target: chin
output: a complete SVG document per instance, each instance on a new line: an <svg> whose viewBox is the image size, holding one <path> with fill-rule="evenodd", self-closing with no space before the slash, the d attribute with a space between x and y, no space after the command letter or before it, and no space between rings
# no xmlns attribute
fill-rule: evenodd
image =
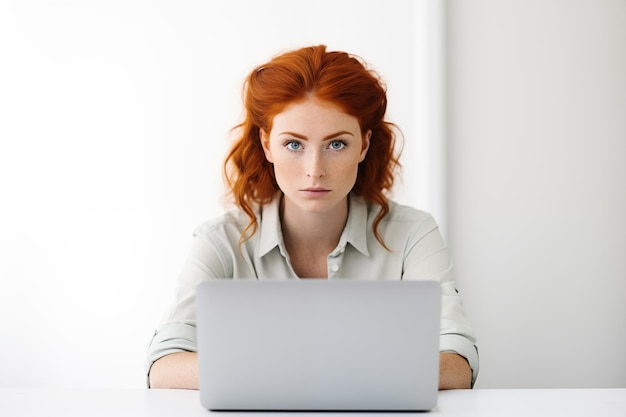
<svg viewBox="0 0 626 417"><path fill-rule="evenodd" d="M313 214L318 214L322 213L331 212L335 210L339 207L341 203L345 201L343 198L342 200L338 201L321 200L317 201L312 201L310 200L297 202L295 206L301 211L306 212Z"/></svg>

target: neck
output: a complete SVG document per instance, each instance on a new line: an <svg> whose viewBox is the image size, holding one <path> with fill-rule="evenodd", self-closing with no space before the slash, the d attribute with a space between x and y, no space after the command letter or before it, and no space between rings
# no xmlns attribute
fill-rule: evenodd
<svg viewBox="0 0 626 417"><path fill-rule="evenodd" d="M281 203L281 222L283 234L287 248L295 245L302 247L305 245L310 248L326 249L328 254L336 247L338 243L348 218L348 200L346 197L345 201L337 205L332 211L319 213L304 212L293 208L284 199Z"/></svg>

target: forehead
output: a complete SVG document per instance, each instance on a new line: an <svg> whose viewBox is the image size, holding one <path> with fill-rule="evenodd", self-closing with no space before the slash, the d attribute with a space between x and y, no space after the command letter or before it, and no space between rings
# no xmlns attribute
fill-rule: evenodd
<svg viewBox="0 0 626 417"><path fill-rule="evenodd" d="M335 104L313 98L307 98L307 99L289 104L279 113L274 116L272 123L272 130L277 129L288 128L312 129L317 130L327 128L335 128L339 126L347 130L360 130L359 122L357 118L347 113Z"/></svg>

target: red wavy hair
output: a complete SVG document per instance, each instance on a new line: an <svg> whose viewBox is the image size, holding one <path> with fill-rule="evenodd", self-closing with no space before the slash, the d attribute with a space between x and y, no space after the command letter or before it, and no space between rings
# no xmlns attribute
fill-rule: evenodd
<svg viewBox="0 0 626 417"><path fill-rule="evenodd" d="M351 192L382 206L373 223L373 231L378 241L387 248L378 231L378 226L389 211L389 202L386 194L393 186L395 169L400 166L395 147L395 125L384 120L387 105L386 88L376 73L368 69L359 58L344 52L328 52L325 45L307 47L285 53L254 69L244 83L245 120L233 129L240 131L227 156L224 165L224 177L236 204L251 220L241 235L240 245L249 239L257 230L257 222L253 206L270 203L279 189L274 177L273 166L265 158L260 139L260 128L270 133L274 116L280 113L290 104L312 96L335 105L358 119L363 134L371 130L370 147L364 160L360 164L356 182Z"/></svg>

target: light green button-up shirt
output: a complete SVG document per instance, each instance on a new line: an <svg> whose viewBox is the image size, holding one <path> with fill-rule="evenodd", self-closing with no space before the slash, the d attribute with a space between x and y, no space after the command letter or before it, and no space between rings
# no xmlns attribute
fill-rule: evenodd
<svg viewBox="0 0 626 417"><path fill-rule="evenodd" d="M467 359L472 369L474 381L478 373L478 355L473 331L467 319L451 273L452 266L445 243L432 216L416 209L390 202L390 212L379 225L378 231L391 251L386 250L375 238L372 228L373 221L380 208L377 204L365 202L362 198L351 196L348 220L337 247L328 256L328 279L399 280L434 280L442 285L442 302L440 352L456 352ZM291 266L282 236L279 209L280 198L275 198L272 202L258 209L257 217L259 229L239 250L238 244L241 233L248 223L248 218L239 209L231 210L214 220L204 223L195 230L191 252L178 279L175 301L154 336L149 347L146 368L148 373L153 362L167 354L183 351L196 351L195 305L195 288L203 280L220 278L274 280L299 279Z"/></svg>

